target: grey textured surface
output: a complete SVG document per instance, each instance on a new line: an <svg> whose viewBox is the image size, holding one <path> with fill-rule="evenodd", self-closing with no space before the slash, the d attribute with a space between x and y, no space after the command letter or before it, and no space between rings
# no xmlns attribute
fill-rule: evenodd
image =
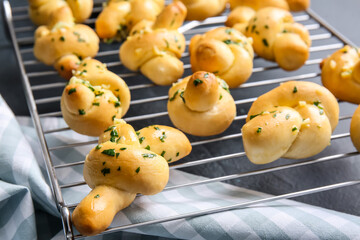
<svg viewBox="0 0 360 240"><path fill-rule="evenodd" d="M257 177L248 177L231 183L241 186L273 194L280 194L343 181L359 179L360 173L360 157L354 157L331 162L318 164L305 167L267 174ZM0 66L0 92L13 110L18 115L24 115L28 114L27 107L23 93L18 67L9 38L7 34L3 19L1 19L0 30L0 60L2 64ZM360 21L360 15L357 13L360 8L360 1L356 0L312 0L312 9L316 12L331 25L357 45L360 45L360 34L356 30ZM297 200L316 205L360 216L360 201L358 197L360 186L356 186L297 198ZM213 177L231 173L243 172L255 169L244 157L239 159L232 159L214 164L207 164L202 167L185 169L186 171L205 176ZM216 144L210 144L205 147L198 147L193 155L192 159L199 159L211 156L216 156L220 155ZM318 156L324 156L334 153L336 153L340 148L342 152L351 151L355 151L348 139L346 140L338 140L325 152ZM232 142L230 141L226 150L228 152L239 152L241 147L237 141ZM346 132L350 121L346 120L335 133ZM345 108L343 114L351 114L355 107L350 105ZM249 97L260 94L259 92L253 93L243 91L244 96ZM148 111L148 105L129 111L136 111L141 110ZM238 124L227 132L237 132L239 127ZM280 165L279 161L265 166L270 167ZM311 68L303 68L303 73L318 67L314 66ZM287 160L282 160L281 164L294 162ZM12 4L24 2L19 0L13 0ZM248 106L237 110L246 112ZM265 76L264 80L270 77L280 77L275 75ZM161 91L163 94L168 90L162 87ZM260 90L264 92L274 85L264 89ZM152 92L148 94L156 95L159 92Z"/></svg>

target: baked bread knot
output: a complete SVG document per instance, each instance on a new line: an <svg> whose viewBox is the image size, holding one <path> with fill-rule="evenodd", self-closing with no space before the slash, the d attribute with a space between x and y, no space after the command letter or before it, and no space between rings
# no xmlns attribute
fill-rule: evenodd
<svg viewBox="0 0 360 240"><path fill-rule="evenodd" d="M236 7L243 6L250 7L256 10L267 7L274 7L282 9L289 11L302 11L306 10L309 6L310 4L310 0L229 0L231 9L235 9Z"/></svg>
<svg viewBox="0 0 360 240"><path fill-rule="evenodd" d="M121 120L116 120L115 125L108 127L99 139L99 145L90 151L85 161L84 168L84 177L86 182L93 190L80 203L73 212L72 219L75 226L80 233L87 236L97 234L105 230L111 223L116 213L131 204L138 192L144 195L152 195L158 193L165 187L169 177L169 170L167 162L164 157L173 157L173 161L177 160L189 154L191 150L189 140L179 131L173 128L159 125L148 126L136 133L132 126ZM163 137L165 132L164 142L158 137L158 132Z"/></svg>
<svg viewBox="0 0 360 240"><path fill-rule="evenodd" d="M79 23L83 22L90 17L93 7L93 0L69 0L63 1L65 0L28 0L29 4L29 14L30 18L34 24L39 25L47 25L50 18L55 17L59 19L70 17L74 19L75 22ZM63 12L59 10L66 7L69 11Z"/></svg>
<svg viewBox="0 0 360 240"><path fill-rule="evenodd" d="M219 15L223 12L226 6L227 0L181 0L179 1L183 2L186 7L188 12L186 18L186 20L204 20L207 18Z"/></svg>
<svg viewBox="0 0 360 240"><path fill-rule="evenodd" d="M74 23L72 17L68 19L60 21L56 18L52 18L47 26L39 26L35 32L34 54L37 59L47 65L53 65L62 77L69 79L72 75L72 70L74 70L78 67L80 60L89 57L94 57L97 53L99 49L99 39L94 31L86 25ZM62 8L57 11L63 13L70 11L68 8Z"/></svg>
<svg viewBox="0 0 360 240"><path fill-rule="evenodd" d="M181 130L187 133L198 136L209 136L219 134L226 130L230 126L236 115L236 107L233 99L228 89L226 82L216 77L213 73L199 71L177 83L172 86L169 91L169 100L167 106L169 117L174 125Z"/></svg>
<svg viewBox="0 0 360 240"><path fill-rule="evenodd" d="M251 162L258 164L265 164L276 160L281 157L295 159L306 158L314 155L322 151L325 147L329 145L331 135L338 123L339 115L339 107L336 98L325 88L315 83L290 81L283 84L258 98L253 104L250 109L247 116L246 123L242 128L243 142L246 154Z"/></svg>
<svg viewBox="0 0 360 240"><path fill-rule="evenodd" d="M151 21L155 21L157 15L161 12L164 7L164 0L131 0L129 1L109 0L102 11L97 18L95 24L96 31L98 35L101 39L122 41L125 40L131 28L143 19Z"/></svg>
<svg viewBox="0 0 360 240"><path fill-rule="evenodd" d="M196 35L191 39L189 48L191 68L193 72L199 71L201 70L214 73L222 79L232 88L236 87L248 80L252 73L253 65L253 59L254 53L251 44L252 42L241 33L235 29L226 27L219 27L208 32L203 35Z"/></svg>
<svg viewBox="0 0 360 240"><path fill-rule="evenodd" d="M128 124L124 124L124 120L115 119L116 124L112 126L105 130L103 134L99 138L99 144L108 141L119 143L129 144L134 141L139 142L141 147L145 149L150 150L163 157L167 160L168 163L174 162L179 160L191 153L192 147L188 139L185 134L178 130L174 128L162 125L153 125L143 128L136 132L131 131L127 128L133 128Z"/></svg>
<svg viewBox="0 0 360 240"><path fill-rule="evenodd" d="M71 129L79 133L91 136L99 136L105 128L112 124L115 118L121 118L128 110L130 103L130 92L128 87L124 81L117 75L109 71L103 63L93 59L86 59L81 62L79 67L64 90L61 99L61 110L64 119Z"/></svg>
<svg viewBox="0 0 360 240"><path fill-rule="evenodd" d="M289 71L295 70L301 67L305 63L309 56L309 49L311 45L311 42L308 30L303 25L294 22L293 18L290 12L278 8L268 7L259 10L250 21L245 33L246 36L253 38L253 44L254 50L259 56L271 61L276 61L282 69Z"/></svg>
<svg viewBox="0 0 360 240"><path fill-rule="evenodd" d="M140 22L132 28L130 35L120 48L119 55L122 63L128 68L133 71L140 70L145 76L158 85L169 85L181 77L184 71L183 64L179 59L184 51L186 46L184 35L178 32L177 28L181 26L186 16L186 8L181 2L176 1L165 8L157 18L155 22L144 20Z"/></svg>
<svg viewBox="0 0 360 240"><path fill-rule="evenodd" d="M350 136L353 144L357 150L358 151L360 152L360 107L358 107L355 111L352 118L350 126Z"/></svg>
<svg viewBox="0 0 360 240"><path fill-rule="evenodd" d="M351 46L345 46L345 47L337 51L327 58L324 59L321 64L322 71L321 75L323 85L327 88L338 98L342 100L358 104L360 104L360 53L359 49L350 47Z"/></svg>

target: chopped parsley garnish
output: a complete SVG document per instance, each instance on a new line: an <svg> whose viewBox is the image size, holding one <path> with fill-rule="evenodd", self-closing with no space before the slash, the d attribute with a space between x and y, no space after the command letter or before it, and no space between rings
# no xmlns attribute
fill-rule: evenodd
<svg viewBox="0 0 360 240"><path fill-rule="evenodd" d="M295 126L292 128L292 132L296 131L297 130L299 129Z"/></svg>
<svg viewBox="0 0 360 240"><path fill-rule="evenodd" d="M226 82L224 81L222 81L222 86L221 87L229 93L230 93L229 87L228 86Z"/></svg>
<svg viewBox="0 0 360 240"><path fill-rule="evenodd" d="M230 35L232 35L230 34L234 31L233 30L232 28L227 28L226 30L225 28L225 33L226 33Z"/></svg>
<svg viewBox="0 0 360 240"><path fill-rule="evenodd" d="M116 102L115 102L114 106L115 104L115 108L122 106L120 105L122 104L118 101Z"/></svg>
<svg viewBox="0 0 360 240"><path fill-rule="evenodd" d="M169 101L173 101L179 92L179 90L177 90L169 100Z"/></svg>
<svg viewBox="0 0 360 240"><path fill-rule="evenodd" d="M110 136L110 141L113 142L115 142L115 140L118 136L119 137L118 133L116 129L113 129L110 134L111 138Z"/></svg>
<svg viewBox="0 0 360 240"><path fill-rule="evenodd" d="M63 36L62 36L58 39L63 42L65 41L65 37Z"/></svg>
<svg viewBox="0 0 360 240"><path fill-rule="evenodd" d="M95 148L95 150L99 150L102 146L103 145L97 145Z"/></svg>
<svg viewBox="0 0 360 240"><path fill-rule="evenodd" d="M315 101L313 104L318 107L321 102L319 101Z"/></svg>
<svg viewBox="0 0 360 240"><path fill-rule="evenodd" d="M136 135L139 136L140 134L140 132L138 131L136 131Z"/></svg>
<svg viewBox="0 0 360 240"><path fill-rule="evenodd" d="M297 90L298 92L296 85L293 90L293 93L297 93Z"/></svg>
<svg viewBox="0 0 360 240"><path fill-rule="evenodd" d="M267 25L263 26L266 28L264 29L269 29L269 26Z"/></svg>
<svg viewBox="0 0 360 240"><path fill-rule="evenodd" d="M107 132L112 130L116 128L116 126L110 126L109 128L104 131L105 132Z"/></svg>
<svg viewBox="0 0 360 240"><path fill-rule="evenodd" d="M222 96L224 95L220 94L219 99L220 100L224 97Z"/></svg>
<svg viewBox="0 0 360 240"><path fill-rule="evenodd" d="M116 117L116 115L114 115L112 116L112 120L113 122Z"/></svg>
<svg viewBox="0 0 360 240"><path fill-rule="evenodd" d="M164 157L164 156L166 152L167 151L162 151L161 156Z"/></svg>
<svg viewBox="0 0 360 240"><path fill-rule="evenodd" d="M253 25L251 29L251 32L254 32L256 27L256 25Z"/></svg>
<svg viewBox="0 0 360 240"><path fill-rule="evenodd" d="M263 44L267 47L269 47L269 45L267 39L263 38L265 39L262 39Z"/></svg>
<svg viewBox="0 0 360 240"><path fill-rule="evenodd" d="M290 114L287 114L285 117L286 121L287 120L290 118Z"/></svg>
<svg viewBox="0 0 360 240"><path fill-rule="evenodd" d="M143 158L152 158L156 157L156 154L148 153L144 154L142 154Z"/></svg>
<svg viewBox="0 0 360 240"><path fill-rule="evenodd" d="M177 152L176 155L177 158L179 156L179 152Z"/></svg>
<svg viewBox="0 0 360 240"><path fill-rule="evenodd" d="M104 150L100 153L110 156L115 156L115 149L107 149L105 150Z"/></svg>
<svg viewBox="0 0 360 240"><path fill-rule="evenodd" d="M255 132L260 133L261 133L262 129L261 127L258 127L257 131Z"/></svg>
<svg viewBox="0 0 360 240"><path fill-rule="evenodd" d="M105 165L106 163L107 162L103 162L102 165Z"/></svg>
<svg viewBox="0 0 360 240"><path fill-rule="evenodd" d="M156 126L154 126L155 131L156 130L160 130L160 128Z"/></svg>
<svg viewBox="0 0 360 240"><path fill-rule="evenodd" d="M128 148L124 147L119 149L121 150L122 151L123 151L127 149Z"/></svg>
<svg viewBox="0 0 360 240"><path fill-rule="evenodd" d="M171 162L172 160L172 159L171 157L168 161L167 159L167 162Z"/></svg>
<svg viewBox="0 0 360 240"><path fill-rule="evenodd" d="M99 102L95 102L91 104L95 106L100 106L100 103Z"/></svg>
<svg viewBox="0 0 360 240"><path fill-rule="evenodd" d="M101 196L98 194L93 197L95 198L99 198Z"/></svg>
<svg viewBox="0 0 360 240"><path fill-rule="evenodd" d="M285 29L284 28L283 33L287 33L289 32Z"/></svg>
<svg viewBox="0 0 360 240"><path fill-rule="evenodd" d="M121 169L120 165L117 169L117 171L120 171Z"/></svg>
<svg viewBox="0 0 360 240"><path fill-rule="evenodd" d="M76 88L72 88L68 91L68 95L71 95L72 93L76 92Z"/></svg>
<svg viewBox="0 0 360 240"><path fill-rule="evenodd" d="M250 115L250 120L252 120L254 118L263 114L263 112L261 112L261 113L253 115Z"/></svg>
<svg viewBox="0 0 360 240"><path fill-rule="evenodd" d="M163 131L162 136L159 137L159 138L161 142L165 142L165 138L167 138L166 134L165 136L165 131L164 133Z"/></svg>
<svg viewBox="0 0 360 240"><path fill-rule="evenodd" d="M121 153L116 153L116 158L118 158L120 154Z"/></svg>
<svg viewBox="0 0 360 240"><path fill-rule="evenodd" d="M275 114L274 113L273 118L276 118L277 114Z"/></svg>
<svg viewBox="0 0 360 240"><path fill-rule="evenodd" d="M87 73L87 70L85 69L81 71L79 75L81 76L82 75L85 73Z"/></svg>
<svg viewBox="0 0 360 240"><path fill-rule="evenodd" d="M228 45L231 44L239 45L239 43L229 39L225 40L223 42Z"/></svg>
<svg viewBox="0 0 360 240"><path fill-rule="evenodd" d="M80 115L85 115L86 113L84 109L80 109L78 110L79 114Z"/></svg>
<svg viewBox="0 0 360 240"><path fill-rule="evenodd" d="M140 137L142 138L139 138L140 145L145 139L145 137Z"/></svg>
<svg viewBox="0 0 360 240"><path fill-rule="evenodd" d="M106 174L110 174L110 168L103 168L101 171L101 172L105 177Z"/></svg>
<svg viewBox="0 0 360 240"><path fill-rule="evenodd" d="M62 64L60 67L61 71L64 71L64 66Z"/></svg>
<svg viewBox="0 0 360 240"><path fill-rule="evenodd" d="M209 74L210 73L205 73L204 76L204 78L208 78Z"/></svg>
<svg viewBox="0 0 360 240"><path fill-rule="evenodd" d="M165 38L164 40L166 44L166 48L169 48L169 43Z"/></svg>
<svg viewBox="0 0 360 240"><path fill-rule="evenodd" d="M182 99L183 103L185 103L185 100L183 96L184 95L184 91L183 90L180 94L180 98Z"/></svg>
<svg viewBox="0 0 360 240"><path fill-rule="evenodd" d="M148 144L145 148L145 149L150 150L150 146Z"/></svg>
<svg viewBox="0 0 360 240"><path fill-rule="evenodd" d="M103 92L97 92L99 93L95 93L95 97L98 97L103 95L105 93Z"/></svg>
<svg viewBox="0 0 360 240"><path fill-rule="evenodd" d="M134 171L137 173L139 173L140 169L140 167L139 167Z"/></svg>
<svg viewBox="0 0 360 240"><path fill-rule="evenodd" d="M203 81L199 79L195 79L193 82L194 85L196 86L203 83Z"/></svg>

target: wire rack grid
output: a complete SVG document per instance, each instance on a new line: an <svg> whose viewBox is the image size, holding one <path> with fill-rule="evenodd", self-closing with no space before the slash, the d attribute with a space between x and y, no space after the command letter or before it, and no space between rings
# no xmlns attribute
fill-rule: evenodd
<svg viewBox="0 0 360 240"><path fill-rule="evenodd" d="M58 172L77 167L81 168L84 163L83 159L71 159L65 164L57 164L53 157L55 152L72 148L86 147L90 149L97 142L96 138L85 141L73 142L60 145L51 146L48 141L48 137L55 134L71 131L67 126L46 128L42 124L42 120L46 117L61 117L59 103L62 91L66 83L57 74L52 68L45 66L36 60L33 55L33 34L35 27L29 20L26 3L20 6L11 6L9 0L4 0L4 12L21 73L26 98L39 139L48 172L49 179L58 209L61 213L65 237L69 239L75 239L83 237L75 233L71 223L71 211L76 207L77 203L72 203L63 197L63 191L86 185L83 180L64 182L59 182L57 176ZM305 25L310 32L313 45L310 50L311 54L310 58L300 70L293 72L282 71L276 64L255 57L253 74L248 82L235 89L231 89L237 108L237 115L234 122L229 129L219 136L203 138L188 136L194 149L192 155L178 163L170 165L170 169L192 169L207 164L222 163L226 161L246 158L241 142L240 128L244 123L248 109L258 96L277 86L279 83L291 80L305 80L319 83L320 70L317 66L325 56L347 44L354 46L350 41L329 26L313 12L309 11L295 14L293 19ZM131 107L124 120L132 124L136 129L152 124L164 124L171 125L166 110L167 93L168 88L154 85L138 73L129 72L118 60L118 51L120 44L109 44L101 43L99 52L96 58L107 64L110 70L115 72L125 80L129 86L132 96ZM360 154L353 151L339 152L326 151L318 156L298 162L279 160L278 164L259 167L250 164L245 170L232 173L186 184L166 187L164 191L214 182L236 180L247 177L259 175L331 161L345 159ZM102 234L158 223L225 211L280 199L291 198L348 186L359 184L360 180L356 179L279 195L249 202L180 215L127 225L109 228ZM213 17L201 22L195 21L187 22L180 28L186 38L188 46L190 38L195 34L204 33L209 30L222 25L226 19L226 14L218 17ZM347 145L351 144L348 131L349 120L352 112L343 111L340 120L341 130L335 131L332 137L332 141L346 141ZM92 16L86 23L93 27L97 15L102 9L102 2L94 0L95 4ZM185 76L191 74L188 47L182 57L185 69ZM225 149L220 154L212 152L212 143ZM348 103L340 102L340 109L348 108Z"/></svg>

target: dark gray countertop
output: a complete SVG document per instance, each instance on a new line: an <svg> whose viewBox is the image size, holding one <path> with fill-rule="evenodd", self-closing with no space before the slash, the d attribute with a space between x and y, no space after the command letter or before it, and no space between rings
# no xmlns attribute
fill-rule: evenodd
<svg viewBox="0 0 360 240"><path fill-rule="evenodd" d="M233 181L234 184L273 194L280 194L323 185L344 181L357 179L360 175L360 164L358 163L359 157L353 157L353 158L336 162L332 162L314 165L295 170L287 170L280 173L272 173L263 175L260 177L245 178L240 181ZM10 40L4 24L4 19L0 18L0 60L2 64L0 66L0 93L4 98L16 115L28 115L27 105L24 96L18 67ZM360 36L357 25L360 21L360 14L357 13L360 8L360 1L356 0L348 0L344 1L334 0L313 0L311 8L337 30L357 45L360 46ZM298 198L296 199L308 203L328 208L353 214L360 216L360 201L358 197L360 186L355 186ZM211 164L207 165L202 168L186 169L190 172L206 176L220 176L235 166L243 170L247 170L247 166L236 160L217 164ZM353 146L347 142L340 141L332 146L332 149L340 148L345 149L354 150ZM21 0L11 0L12 4L16 4L22 2ZM235 148L233 152L240 151L234 146L229 146L229 149ZM204 149L209 155L212 152ZM348 111L353 111L353 108Z"/></svg>

